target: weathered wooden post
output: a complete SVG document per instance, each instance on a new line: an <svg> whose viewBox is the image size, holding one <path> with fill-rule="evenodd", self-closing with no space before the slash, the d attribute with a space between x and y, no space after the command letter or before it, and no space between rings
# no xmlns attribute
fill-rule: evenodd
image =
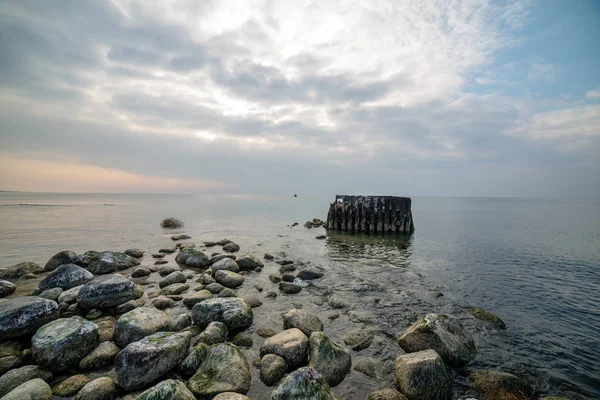
<svg viewBox="0 0 600 400"><path fill-rule="evenodd" d="M411 199L406 197L386 196L371 196L337 195L335 201L330 206L325 227L333 230L370 233L383 233L387 232L404 233L410 233L414 231L414 226L411 209Z"/></svg>

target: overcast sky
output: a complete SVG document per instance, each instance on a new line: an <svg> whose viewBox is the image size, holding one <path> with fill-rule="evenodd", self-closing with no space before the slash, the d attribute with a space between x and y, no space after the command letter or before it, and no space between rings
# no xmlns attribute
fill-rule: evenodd
<svg viewBox="0 0 600 400"><path fill-rule="evenodd" d="M0 190L91 192L183 192L288 194L357 193L451 196L516 196L600 198L600 2L592 0L487 1L473 0L312 1L188 0L39 1L5 0L0 3Z"/></svg>

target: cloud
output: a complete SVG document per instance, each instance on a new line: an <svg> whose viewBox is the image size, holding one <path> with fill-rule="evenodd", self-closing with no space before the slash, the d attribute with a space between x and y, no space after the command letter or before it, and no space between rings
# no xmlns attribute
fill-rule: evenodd
<svg viewBox="0 0 600 400"><path fill-rule="evenodd" d="M589 91L586 93L586 99L600 99L600 88L599 90L595 90Z"/></svg>

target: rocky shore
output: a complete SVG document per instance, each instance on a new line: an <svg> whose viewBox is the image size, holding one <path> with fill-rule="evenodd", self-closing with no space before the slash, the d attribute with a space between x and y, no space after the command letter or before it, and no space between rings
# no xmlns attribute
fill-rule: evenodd
<svg viewBox="0 0 600 400"><path fill-rule="evenodd" d="M414 317L412 326L394 335L394 354L381 354L381 358L360 356L382 334L367 326L347 328L340 340L333 338L328 326L343 315L363 322L369 316L348 310L346 301L331 289L325 295L321 287L312 302L319 312L308 311L304 294L313 290L328 272L326 268L291 258L283 252L271 254L245 254L239 245L230 240L195 242L187 234L172 235L172 242L153 253L131 248L122 252L89 250L82 254L64 250L51 257L43 267L32 262L23 262L0 272L0 400L68 398L97 400L112 399L206 399L227 400L260 399L352 399L357 397L336 394L336 389L354 372L367 379L379 378L378 388L367 394L368 400L419 399L453 399L453 386L466 375L466 383L479 399L560 399L541 396L521 377L504 372L469 367L478 352L472 333L454 315L431 313ZM506 325L500 318L482 309L472 308L469 313L494 329L505 329ZM396 359L392 371L381 366L383 356ZM260 312L267 306L280 311L275 313ZM313 220L310 227L319 227L322 221Z"/></svg>

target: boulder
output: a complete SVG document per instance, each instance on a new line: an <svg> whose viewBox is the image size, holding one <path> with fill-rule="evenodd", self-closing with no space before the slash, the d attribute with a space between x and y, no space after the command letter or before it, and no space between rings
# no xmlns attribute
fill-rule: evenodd
<svg viewBox="0 0 600 400"><path fill-rule="evenodd" d="M248 333L242 332L240 332L235 335L232 341L235 345L239 347L250 348L253 346L253 341L251 337Z"/></svg>
<svg viewBox="0 0 600 400"><path fill-rule="evenodd" d="M253 312L249 305L241 298L232 297L230 298L216 298L210 299L197 303L192 309L192 316L194 323L202 328L207 326L211 322L223 322L229 330L233 330L251 325L253 321Z"/></svg>
<svg viewBox="0 0 600 400"><path fill-rule="evenodd" d="M76 265L83 267L87 267L91 258L101 253L93 250L89 250L84 253L79 255L78 255L77 259L75 262Z"/></svg>
<svg viewBox="0 0 600 400"><path fill-rule="evenodd" d="M211 322L202 333L198 336L198 342L204 343L208 345L211 345L225 342L227 341L228 331L227 327L221 322Z"/></svg>
<svg viewBox="0 0 600 400"><path fill-rule="evenodd" d="M180 314L171 324L172 331L179 331L191 326L192 326L192 322L191 315L189 314Z"/></svg>
<svg viewBox="0 0 600 400"><path fill-rule="evenodd" d="M182 362L179 368L179 372L183 377L188 378L194 374L195 374L199 367L206 357L208 351L209 345L203 343L199 343L193 348L187 356Z"/></svg>
<svg viewBox="0 0 600 400"><path fill-rule="evenodd" d="M123 252L125 255L136 258L140 258L143 257L144 253L145 252L140 249L136 248L131 248L133 249L128 249Z"/></svg>
<svg viewBox="0 0 600 400"><path fill-rule="evenodd" d="M267 354L274 354L280 356L286 361L288 367L293 368L305 364L308 357L308 339L304 333L297 328L293 328L282 331L271 337L266 339L260 347L260 353L261 357Z"/></svg>
<svg viewBox="0 0 600 400"><path fill-rule="evenodd" d="M308 366L313 368L325 378L330 386L336 386L341 382L350 371L352 365L350 351L332 341L322 332L314 332L310 335L309 342L309 362Z"/></svg>
<svg viewBox="0 0 600 400"><path fill-rule="evenodd" d="M224 286L218 283L214 282L207 285L206 285L205 289L212 293L213 294L217 294L221 292L224 288Z"/></svg>
<svg viewBox="0 0 600 400"><path fill-rule="evenodd" d="M122 315L118 320L115 329L115 341L118 346L122 348L147 336L160 331L168 331L170 328L170 321L168 315L164 312L152 307L141 307L130 311Z"/></svg>
<svg viewBox="0 0 600 400"><path fill-rule="evenodd" d="M191 308L196 304L205 300L212 299L213 297L212 293L207 290L203 289L203 290L186 295L183 300L184 305L188 307L189 308Z"/></svg>
<svg viewBox="0 0 600 400"><path fill-rule="evenodd" d="M131 343L122 350L117 356L115 360L115 371L119 385L127 391L131 391L145 387L178 365L186 356L192 333L184 331L176 333L161 332L150 335L139 341Z"/></svg>
<svg viewBox="0 0 600 400"><path fill-rule="evenodd" d="M78 374L67 378L52 386L52 394L59 397L73 397L88 383L92 380L87 376L82 374Z"/></svg>
<svg viewBox="0 0 600 400"><path fill-rule="evenodd" d="M15 292L17 286L11 282L6 280L0 280L0 298L6 297Z"/></svg>
<svg viewBox="0 0 600 400"><path fill-rule="evenodd" d="M503 320L498 317L490 312L480 308L476 307L474 308L469 308L468 311L471 315L478 319L482 320L499 329L506 329L506 326Z"/></svg>
<svg viewBox="0 0 600 400"><path fill-rule="evenodd" d="M183 293L189 289L189 285L188 284L180 283L177 283L164 287L159 294L171 297L174 295L179 295ZM176 299L173 297L174 300L180 300L183 298Z"/></svg>
<svg viewBox="0 0 600 400"><path fill-rule="evenodd" d="M240 267L236 261L232 259L227 257L223 257L211 265L210 268L213 275L220 270L225 270L233 272L240 272ZM217 257L219 256L214 256Z"/></svg>
<svg viewBox="0 0 600 400"><path fill-rule="evenodd" d="M123 270L140 264L140 261L135 258L119 252L106 251L98 254L91 258L87 267L88 270L93 273L98 275L110 273Z"/></svg>
<svg viewBox="0 0 600 400"><path fill-rule="evenodd" d="M46 289L38 295L38 297L43 298L54 301L57 301L63 291L63 289L57 287L55 288Z"/></svg>
<svg viewBox="0 0 600 400"><path fill-rule="evenodd" d="M37 378L28 381L18 386L3 397L2 400L52 400L52 391L49 385L41 379Z"/></svg>
<svg viewBox="0 0 600 400"><path fill-rule="evenodd" d="M171 245L173 246L167 246L160 249L159 248L159 253L163 253L168 254L174 253L179 248L175 245Z"/></svg>
<svg viewBox="0 0 600 400"><path fill-rule="evenodd" d="M451 400L453 395L452 388L452 378L441 357L435 350L431 349L399 356L396 360L396 374L395 372L396 383L401 392L410 399L437 400Z"/></svg>
<svg viewBox="0 0 600 400"><path fill-rule="evenodd" d="M79 368L83 370L91 370L96 369L110 365L112 365L115 358L121 349L112 341L106 341L101 343L90 353L81 360L79 364Z"/></svg>
<svg viewBox="0 0 600 400"><path fill-rule="evenodd" d="M149 269L145 268L138 268L134 270L131 275L134 279L135 278L145 277L151 274L151 272Z"/></svg>
<svg viewBox="0 0 600 400"><path fill-rule="evenodd" d="M152 301L151 305L160 310L164 310L175 306L175 300L172 299L164 296L160 296L156 298Z"/></svg>
<svg viewBox="0 0 600 400"><path fill-rule="evenodd" d="M178 380L171 379L167 379L148 389L136 397L136 400L163 400L167 399L172 400L196 400L196 398L189 390L184 383Z"/></svg>
<svg viewBox="0 0 600 400"><path fill-rule="evenodd" d="M324 274L321 270L314 267L307 267L298 271L296 275L299 278L303 280L312 280L320 278L324 276Z"/></svg>
<svg viewBox="0 0 600 400"><path fill-rule="evenodd" d="M371 378L376 379L377 375L376 370L377 360L370 358L359 358L354 360L353 369Z"/></svg>
<svg viewBox="0 0 600 400"><path fill-rule="evenodd" d="M367 400L408 400L405 396L396 390L392 389L383 389L373 392L369 393Z"/></svg>
<svg viewBox="0 0 600 400"><path fill-rule="evenodd" d="M137 297L136 285L128 279L120 275L106 275L94 279L82 287L77 295L77 302L81 307L89 309L98 308L103 308L115 306L122 304Z"/></svg>
<svg viewBox="0 0 600 400"><path fill-rule="evenodd" d="M22 364L22 362L20 358L16 356L3 356L5 357L0 357L0 376L4 374L6 372L12 369L19 368Z"/></svg>
<svg viewBox="0 0 600 400"><path fill-rule="evenodd" d="M58 304L54 301L32 296L8 299L0 302L0 336L3 340L15 337L20 337L32 334L41 326L59 317L59 309Z"/></svg>
<svg viewBox="0 0 600 400"><path fill-rule="evenodd" d="M187 279L186 275L182 272L181 271L177 271L171 273L161 280L159 282L159 288L163 288L170 285L178 283L184 283L188 280Z"/></svg>
<svg viewBox="0 0 600 400"><path fill-rule="evenodd" d="M287 364L283 358L273 354L267 354L262 357L260 364L260 377L264 384L268 386L273 386L283 378L288 368Z"/></svg>
<svg viewBox="0 0 600 400"><path fill-rule="evenodd" d="M296 294L298 293L302 290L302 286L298 285L297 285L293 283L283 281L279 283L279 290L284 293L289 294Z"/></svg>
<svg viewBox="0 0 600 400"><path fill-rule="evenodd" d="M99 330L97 325L80 317L76 316L75 317L63 318L53 321L39 328L32 338L32 353L34 361L39 365L54 371L62 371L79 364L80 360L97 347L99 343Z"/></svg>
<svg viewBox="0 0 600 400"><path fill-rule="evenodd" d="M343 339L344 343L348 346L355 351L359 351L368 348L371 344L374 337L374 332L369 329L360 329L358 330L354 330L345 335Z"/></svg>
<svg viewBox="0 0 600 400"><path fill-rule="evenodd" d="M283 315L284 329L298 328L308 337L314 332L323 330L323 323L317 316L306 311L301 309L295 309L290 311Z"/></svg>
<svg viewBox="0 0 600 400"><path fill-rule="evenodd" d="M70 289L84 284L94 279L94 275L87 270L75 264L63 264L54 270L45 278L39 283L39 289L43 290L58 287L64 290Z"/></svg>
<svg viewBox="0 0 600 400"><path fill-rule="evenodd" d="M233 242L229 242L223 246L223 251L231 253L236 252L240 250L240 246Z"/></svg>
<svg viewBox="0 0 600 400"><path fill-rule="evenodd" d="M100 342L108 341L112 341L114 339L114 335L116 324L116 318L108 316L107 317L103 317L94 321L99 328L99 332Z"/></svg>
<svg viewBox="0 0 600 400"><path fill-rule="evenodd" d="M90 382L83 387L79 392L75 398L75 400L111 400L115 398L116 393L118 389L114 381L109 377L101 377Z"/></svg>
<svg viewBox="0 0 600 400"><path fill-rule="evenodd" d="M78 256L77 254L71 251L61 251L50 258L50 259L46 264L44 268L47 271L52 271L58 267L65 264L72 264L77 262Z"/></svg>
<svg viewBox="0 0 600 400"><path fill-rule="evenodd" d="M204 359L198 368L196 373L190 378L187 384L191 391L198 397L211 397L223 392L232 392L244 394L249 391L251 383L251 377L250 370L245 355L234 345L227 343L223 343L210 346Z"/></svg>
<svg viewBox="0 0 600 400"><path fill-rule="evenodd" d="M82 285L64 291L59 295L57 303L64 303L71 304L76 302L77 296L77 295L83 286L84 285Z"/></svg>
<svg viewBox="0 0 600 400"><path fill-rule="evenodd" d="M36 263L32 262L22 262L0 271L0 279L12 281L17 279L25 275L30 274L39 274L46 271L45 269Z"/></svg>
<svg viewBox="0 0 600 400"><path fill-rule="evenodd" d="M5 395L20 385L28 381L38 378L48 382L53 376L51 372L36 365L28 365L15 369L11 370L0 376L0 397Z"/></svg>
<svg viewBox="0 0 600 400"><path fill-rule="evenodd" d="M533 389L526 381L512 374L498 371L486 370L476 370L469 373L468 378L472 385L480 392L482 400L520 399L528 399L532 397L533 393Z"/></svg>
<svg viewBox="0 0 600 400"><path fill-rule="evenodd" d="M232 254L217 254L211 256L210 263L212 265L221 260L227 258L234 260L236 259L236 256ZM238 271L233 271L236 272Z"/></svg>
<svg viewBox="0 0 600 400"><path fill-rule="evenodd" d="M159 273L160 276L163 277L167 276L173 273L174 272L181 271L181 268L178 266L174 266L168 265L170 266L164 266L160 268Z"/></svg>
<svg viewBox="0 0 600 400"><path fill-rule="evenodd" d="M236 261L239 266L241 270L252 271L256 269L257 268L262 268L264 267L264 263L262 261L255 257L251 255L244 255L236 259Z"/></svg>
<svg viewBox="0 0 600 400"><path fill-rule="evenodd" d="M180 250L176 257L175 261L180 264L195 268L207 268L210 264L210 260L207 255L203 252L199 250L192 248L185 248Z"/></svg>
<svg viewBox="0 0 600 400"><path fill-rule="evenodd" d="M128 301L115 307L112 311L114 311L114 314L123 314L145 305L146 300L143 298L139 298L137 299Z"/></svg>
<svg viewBox="0 0 600 400"><path fill-rule="evenodd" d="M406 330L405 330L398 340L399 345L407 352L415 352L428 349L433 349L449 364L458 367L466 366L475 356L477 352L473 339L469 332L465 329L456 317L446 314L428 314Z"/></svg>
<svg viewBox="0 0 600 400"><path fill-rule="evenodd" d="M295 400L300 399L337 400L332 392L326 380L315 370L309 367L304 367L294 371L284 378L275 388L271 394L270 400Z"/></svg>
<svg viewBox="0 0 600 400"><path fill-rule="evenodd" d="M238 273L225 270L220 270L216 272L215 277L216 282L226 287L231 288L235 288L241 286L244 282L244 277Z"/></svg>

